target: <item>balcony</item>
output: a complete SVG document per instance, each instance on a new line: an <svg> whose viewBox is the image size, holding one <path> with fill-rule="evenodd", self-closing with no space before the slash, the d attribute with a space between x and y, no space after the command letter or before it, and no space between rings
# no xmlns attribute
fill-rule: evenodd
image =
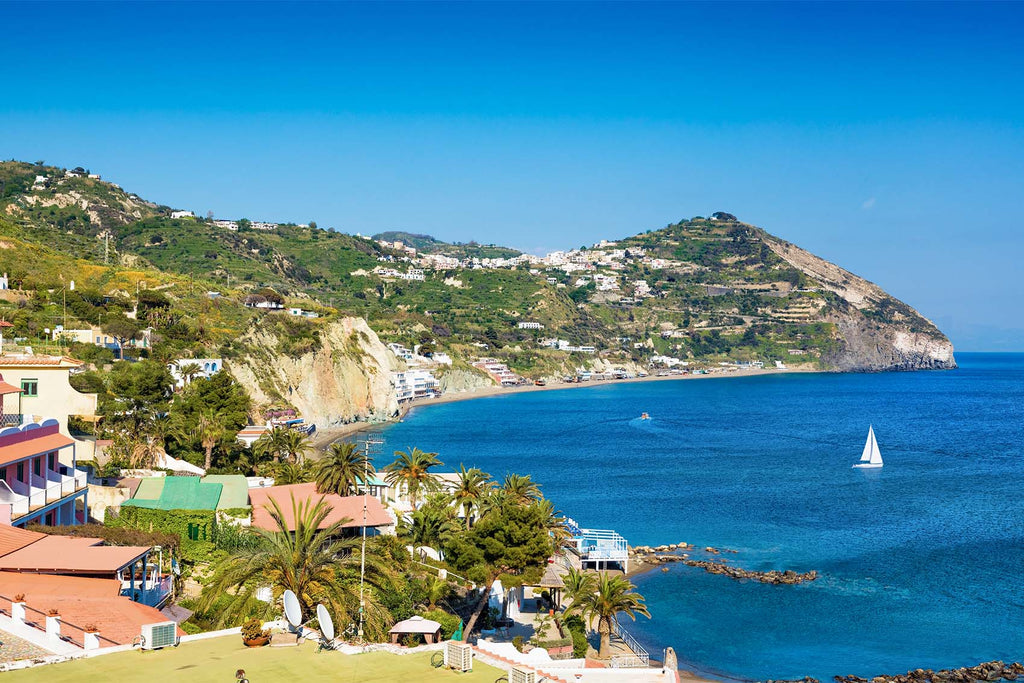
<svg viewBox="0 0 1024 683"><path fill-rule="evenodd" d="M21 425L23 420L23 415L19 413L13 414L8 414L0 414L0 428L12 427L17 427Z"/></svg>
<svg viewBox="0 0 1024 683"><path fill-rule="evenodd" d="M0 505L9 505L11 510L11 518L15 519L43 507L48 504L56 502L86 487L87 473L61 465L61 473L46 469L45 476L31 475L29 483L16 480L9 482L0 482Z"/></svg>

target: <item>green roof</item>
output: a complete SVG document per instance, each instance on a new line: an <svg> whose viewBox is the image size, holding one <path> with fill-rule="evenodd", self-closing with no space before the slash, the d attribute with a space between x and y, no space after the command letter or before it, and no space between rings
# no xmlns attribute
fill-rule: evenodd
<svg viewBox="0 0 1024 683"><path fill-rule="evenodd" d="M160 498L165 482L165 477L148 477L142 479L133 498L154 500Z"/></svg>
<svg viewBox="0 0 1024 683"><path fill-rule="evenodd" d="M198 477L176 476L162 477L162 488L156 497L147 497L157 492L156 488L159 484L144 486L150 479L142 480L134 498L124 502L121 506L135 506L145 508L167 510L213 510L217 509L223 487L221 483L202 483Z"/></svg>
<svg viewBox="0 0 1024 683"><path fill-rule="evenodd" d="M248 483L245 477L241 475L207 475L201 479L203 484L220 484L222 488L217 506L218 510L249 507L248 488Z"/></svg>

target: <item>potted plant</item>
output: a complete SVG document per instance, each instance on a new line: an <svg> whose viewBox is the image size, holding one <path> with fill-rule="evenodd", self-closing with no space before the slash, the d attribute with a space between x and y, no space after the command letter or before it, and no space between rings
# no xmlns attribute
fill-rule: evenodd
<svg viewBox="0 0 1024 683"><path fill-rule="evenodd" d="M25 594L23 593L17 593L14 597L13 602L18 603L23 603L25 600Z"/></svg>
<svg viewBox="0 0 1024 683"><path fill-rule="evenodd" d="M47 612L47 616L54 617L58 617L59 615L59 610L55 608L50 608Z"/></svg>
<svg viewBox="0 0 1024 683"><path fill-rule="evenodd" d="M87 623L82 630L86 633L98 633L99 629L97 625L93 623Z"/></svg>
<svg viewBox="0 0 1024 683"><path fill-rule="evenodd" d="M243 643L248 647L261 647L266 645L270 640L271 633L269 629L264 629L260 620L254 618L245 622L241 628L241 632Z"/></svg>

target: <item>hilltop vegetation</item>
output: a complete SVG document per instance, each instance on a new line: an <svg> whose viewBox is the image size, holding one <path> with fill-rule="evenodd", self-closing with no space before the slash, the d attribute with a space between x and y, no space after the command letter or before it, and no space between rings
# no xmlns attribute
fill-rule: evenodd
<svg viewBox="0 0 1024 683"><path fill-rule="evenodd" d="M447 243L428 235L399 231L387 231L373 235L373 239L390 242L401 242L416 249L422 253L443 255L461 259L483 258L511 258L522 254L517 250L493 244L482 245L472 241L468 243Z"/></svg>
<svg viewBox="0 0 1024 683"><path fill-rule="evenodd" d="M281 346L298 355L316 347L317 327L340 317L364 317L385 342L426 343L461 360L486 353L504 360L527 376L552 375L601 359L608 366L631 363L645 367L654 356L708 364L726 361L805 362L825 368L946 367L953 362L947 340L929 321L873 285L725 213L681 220L666 227L571 253L572 266L532 262L515 250L476 244L450 244L416 233L390 232L374 236L391 244L310 226L286 225L260 231L244 220L231 230L204 218L171 218L171 208L139 198L112 184L45 165L9 162L0 164L0 267L9 273L12 287L29 293L21 303L8 300L5 315L17 321L19 335L31 338L55 323L52 305L65 283L76 279L80 297L92 307L75 302L68 325L99 322L141 306L139 291L159 289L166 304L142 312L160 336L154 352L163 356L243 353L246 333L260 327L311 341ZM269 291L286 303L321 314L296 332L243 305L247 297ZM447 255L462 262L457 268L424 268L407 252L393 245L396 240L421 252ZM899 331L915 335L907 349L872 355L862 338L875 335L883 351L894 345ZM563 345L595 347L593 356L543 347L544 338L563 340ZM472 259L506 259L502 268L475 268ZM414 268L423 268L422 279L395 277ZM539 323L543 329L518 329L522 321Z"/></svg>

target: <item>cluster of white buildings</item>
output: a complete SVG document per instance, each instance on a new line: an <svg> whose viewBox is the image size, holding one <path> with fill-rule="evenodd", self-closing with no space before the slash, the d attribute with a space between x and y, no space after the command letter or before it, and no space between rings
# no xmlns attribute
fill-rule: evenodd
<svg viewBox="0 0 1024 683"><path fill-rule="evenodd" d="M425 281L425 274L423 269L414 268L410 268L406 271L400 271L396 269L382 266L375 269L373 272L380 277L387 279L398 279L410 281Z"/></svg>
<svg viewBox="0 0 1024 683"><path fill-rule="evenodd" d="M568 352L577 352L591 354L596 353L596 347L591 345L573 345L567 340L554 338L540 339L540 346L544 348L550 348Z"/></svg>
<svg viewBox="0 0 1024 683"><path fill-rule="evenodd" d="M405 371L392 373L391 380L396 392L396 396L399 403L407 402L415 399L435 397L440 394L440 384L431 371L424 369L411 369Z"/></svg>

